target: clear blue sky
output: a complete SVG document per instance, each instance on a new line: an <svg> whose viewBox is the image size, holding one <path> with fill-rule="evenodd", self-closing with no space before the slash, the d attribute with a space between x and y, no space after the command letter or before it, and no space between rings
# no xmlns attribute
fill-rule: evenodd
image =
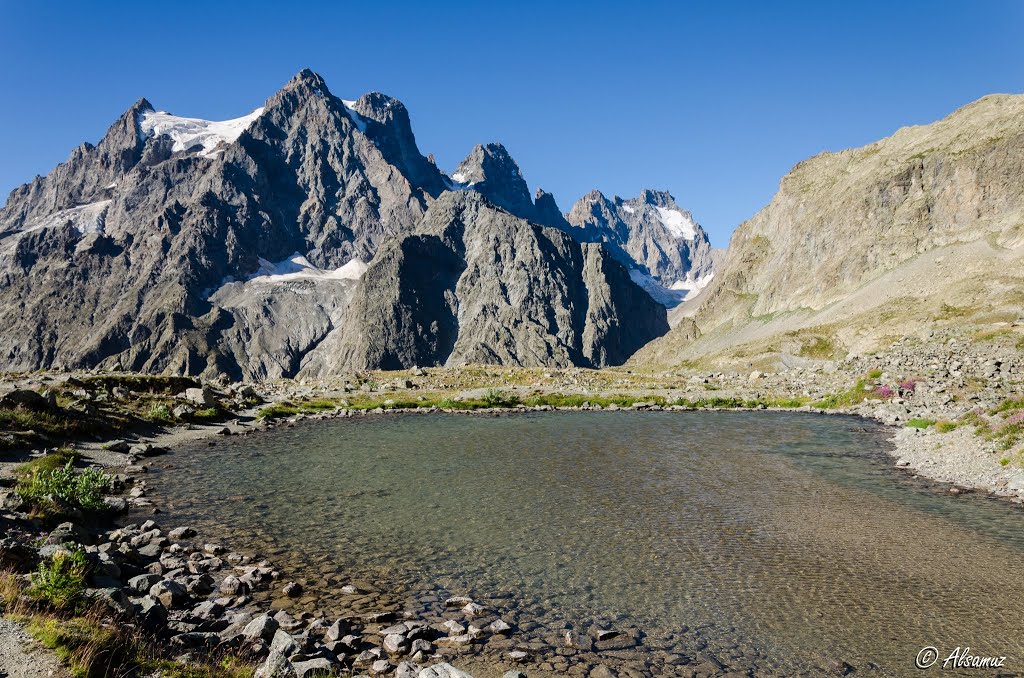
<svg viewBox="0 0 1024 678"><path fill-rule="evenodd" d="M321 73L334 93L347 99L375 89L401 99L410 109L420 148L450 171L477 142L502 141L519 162L530 185L552 191L564 210L591 188L630 197L645 187L668 189L707 228L716 246L725 246L732 229L771 199L781 176L796 162L818 152L865 144L906 125L930 122L987 93L1024 91L1024 1L793 2L529 2L323 2L104 2L42 3L0 0L0 194L50 169L82 141L94 141L140 95L174 114L219 119L239 116L253 109L304 66Z"/></svg>

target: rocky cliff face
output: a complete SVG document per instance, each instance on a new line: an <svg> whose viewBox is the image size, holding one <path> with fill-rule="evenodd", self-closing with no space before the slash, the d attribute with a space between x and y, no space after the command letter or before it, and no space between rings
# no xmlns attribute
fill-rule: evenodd
<svg viewBox="0 0 1024 678"><path fill-rule="evenodd" d="M459 245L451 235L439 251L433 240L407 240L439 195L446 191L484 197L474 211L568 228L552 197L541 191L533 202L517 165L500 144L478 146L450 180L418 150L405 106L378 92L348 102L333 96L320 76L305 69L260 107L240 118L220 122L185 118L156 110L143 98L124 113L95 147L85 143L51 173L13 191L0 213L0 365L6 370L100 366L145 371L271 378L347 364L396 364L383 353L426 363L449 360L510 361L519 364L608 364L624 361L630 351L657 334L663 314L649 304L597 248L583 247L556 233L525 240L512 228L509 243L500 242L494 229L477 229ZM449 347L444 328L450 325L446 280L395 261L404 248L426 248L441 272L450 255L465 263L499 255L528 267L492 270L517 281L479 281L478 289L451 291L466 303L502 309L501 322L533 328L507 335L457 319ZM408 282L390 282L399 301L418 294L435 306L412 305L409 337L379 337L382 345L359 352L347 337L345 360L339 361L326 350L344 336L339 330L348 317L373 327L387 280L379 277L389 264ZM371 269L371 296L360 296L360 313L346 311L361 273L382 247L388 256ZM509 286L528 289L535 305L515 309L504 298ZM554 259L517 249L542 247L559 252ZM549 274L561 281L542 293L548 282L531 280ZM541 233L534 225L516 221L523 233ZM618 319L629 317L636 328L617 328ZM627 300L636 304L635 314L618 308ZM423 228L437 230L437 217ZM468 196L455 201L478 205Z"/></svg>
<svg viewBox="0 0 1024 678"><path fill-rule="evenodd" d="M861 148L821 154L798 164L784 177L772 202L734 232L724 263L704 296L695 318L703 336L696 343L671 333L637 356L637 362L666 364L702 355L757 352L838 355L850 350L872 350L887 339L951 320L941 306L956 307L958 319L984 311L1015 316L1022 302L1012 294L1024 284L1021 260L1024 229L1024 95L992 95L979 100L930 125L903 128L890 137ZM801 338L807 336L829 351L810 351Z"/></svg>
<svg viewBox="0 0 1024 678"><path fill-rule="evenodd" d="M606 244L617 259L633 271L633 278L666 306L674 306L691 294L704 288L713 276L715 254L704 231L689 212L679 207L672 196L666 192L646 190L635 199L608 198L598 191L592 191L577 202L566 216L574 237L586 242L600 242Z"/></svg>
<svg viewBox="0 0 1024 678"><path fill-rule="evenodd" d="M382 249L359 284L338 335L328 342L335 370L372 368L393 369L429 364L456 365L471 363L556 366L579 365L598 367L623 363L636 349L667 330L666 311L630 280L628 273L602 246L575 241L562 230L532 224L500 209L475 192L446 193L432 205L419 229Z"/></svg>

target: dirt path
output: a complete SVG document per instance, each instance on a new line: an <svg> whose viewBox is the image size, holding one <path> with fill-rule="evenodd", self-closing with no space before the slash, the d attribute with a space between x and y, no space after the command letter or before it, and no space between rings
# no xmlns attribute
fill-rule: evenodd
<svg viewBox="0 0 1024 678"><path fill-rule="evenodd" d="M0 678L70 678L70 674L50 651L44 648L26 634L20 626L11 620L0 617Z"/></svg>

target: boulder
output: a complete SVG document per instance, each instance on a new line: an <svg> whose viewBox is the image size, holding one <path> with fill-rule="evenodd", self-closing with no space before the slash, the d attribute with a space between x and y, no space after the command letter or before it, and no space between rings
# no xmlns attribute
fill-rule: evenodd
<svg viewBox="0 0 1024 678"><path fill-rule="evenodd" d="M297 674L294 667L288 659L282 654L271 652L265 661L255 672L253 678L298 678Z"/></svg>
<svg viewBox="0 0 1024 678"><path fill-rule="evenodd" d="M180 394L180 397L192 404L204 407L211 407L217 405L217 400L212 390L207 387L199 388L188 388Z"/></svg>
<svg viewBox="0 0 1024 678"><path fill-rule="evenodd" d="M241 633L246 639L251 641L259 639L263 640L269 643L273 641L276 633L279 629L279 625L278 621L269 615L264 614L257 617L247 624Z"/></svg>
<svg viewBox="0 0 1024 678"><path fill-rule="evenodd" d="M149 594L161 602L166 608L171 609L179 607L185 603L188 597L186 589L177 581L169 579L162 579L152 586L149 591Z"/></svg>
<svg viewBox="0 0 1024 678"><path fill-rule="evenodd" d="M46 397L39 393L28 389L17 389L4 394L0 399L0 408L5 409L23 409L40 412L51 409Z"/></svg>

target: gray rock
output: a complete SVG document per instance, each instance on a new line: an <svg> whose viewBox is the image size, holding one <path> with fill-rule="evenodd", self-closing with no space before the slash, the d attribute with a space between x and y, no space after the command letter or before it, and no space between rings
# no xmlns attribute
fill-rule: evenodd
<svg viewBox="0 0 1024 678"><path fill-rule="evenodd" d="M271 652L277 652L286 656L289 656L296 652L300 649L298 644L294 638L289 634L281 629L278 629L274 632L270 647Z"/></svg>
<svg viewBox="0 0 1024 678"><path fill-rule="evenodd" d="M416 663L407 661L403 661L398 664L395 674L396 678L417 678L421 670L420 665Z"/></svg>
<svg viewBox="0 0 1024 678"><path fill-rule="evenodd" d="M168 579L162 579L152 586L149 591L149 594L160 601L167 609L174 609L180 607L186 602L188 597L186 589L177 581Z"/></svg>
<svg viewBox="0 0 1024 678"><path fill-rule="evenodd" d="M267 658L254 674L254 678L298 678L295 669L289 660L284 656L278 653L271 652Z"/></svg>
<svg viewBox="0 0 1024 678"><path fill-rule="evenodd" d="M308 676L322 676L331 675L338 667L335 663L326 658L321 657L300 661L292 661L292 666L298 678L305 678Z"/></svg>
<svg viewBox="0 0 1024 678"><path fill-rule="evenodd" d="M143 574L128 579L128 588L139 593L147 593L157 583L162 580L162 576L155 574Z"/></svg>
<svg viewBox="0 0 1024 678"><path fill-rule="evenodd" d="M277 620L267 614L263 614L256 617L245 626L241 633L243 637L249 640L261 639L269 643L273 641L276 633L280 626Z"/></svg>
<svg viewBox="0 0 1024 678"><path fill-rule="evenodd" d="M409 642L404 635L394 634L389 634L384 637L382 647L390 654L398 654L406 652L409 647Z"/></svg>
<svg viewBox="0 0 1024 678"><path fill-rule="evenodd" d="M144 627L151 630L161 629L166 625L168 618L168 612L166 607L156 598L150 595L145 595L138 603L136 609L136 615Z"/></svg>
<svg viewBox="0 0 1024 678"><path fill-rule="evenodd" d="M446 663L441 663L422 669L417 678L474 678L468 673L456 668L450 664Z"/></svg>
<svg viewBox="0 0 1024 678"><path fill-rule="evenodd" d="M186 526L183 526L173 529L168 533L168 537L173 540L178 541L190 538L196 536L196 532L192 527Z"/></svg>

